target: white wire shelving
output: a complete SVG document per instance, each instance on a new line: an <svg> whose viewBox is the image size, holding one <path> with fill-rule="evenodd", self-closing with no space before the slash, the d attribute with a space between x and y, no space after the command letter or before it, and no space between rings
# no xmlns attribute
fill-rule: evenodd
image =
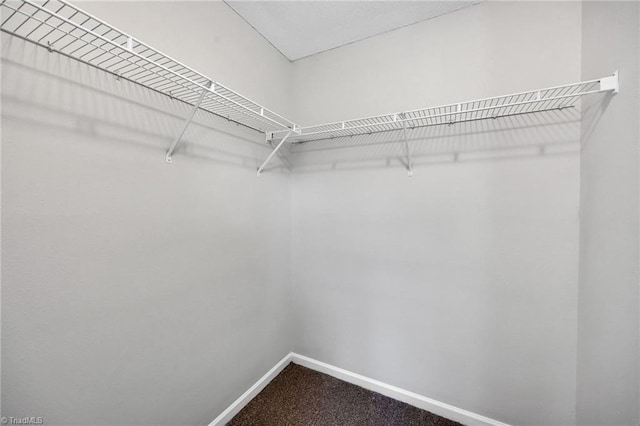
<svg viewBox="0 0 640 426"><path fill-rule="evenodd" d="M193 107L183 128L166 154L169 162L195 112L199 108L260 132L294 129L296 125L289 120L155 49L79 8L63 0L48 0L36 3L29 0L2 0L0 7L2 14L1 30L7 33L111 74L117 78L127 80L168 96Z"/></svg>
<svg viewBox="0 0 640 426"><path fill-rule="evenodd" d="M498 118L574 107L579 99L584 96L597 93L618 91L617 72L609 77L524 92L413 110L348 120L297 128L287 140L291 143L297 143L400 130L439 125L452 125L456 123ZM275 131L267 136L272 139L279 139L289 131Z"/></svg>
<svg viewBox="0 0 640 426"><path fill-rule="evenodd" d="M341 138L385 132L401 131L404 142L408 175L412 177L411 158L406 130L422 127L444 125L481 120L489 120L518 115L537 113L575 107L582 97L593 94L610 92L615 94L619 91L617 70L613 75L603 78L524 92L413 110L303 127L297 127L292 131L276 131L267 133L267 140L286 140L291 144Z"/></svg>
<svg viewBox="0 0 640 426"><path fill-rule="evenodd" d="M166 154L166 162L171 162L174 153L197 110L203 110L265 134L267 143L276 146L258 170L258 177L285 142L291 144L402 130L407 157L408 173L412 175L407 129L481 120L488 120L517 115L537 113L574 107L583 96L599 93L618 93L618 73L598 79L500 96L394 113L302 127L125 33L64 0L47 0L37 3L30 0L0 0L1 21L0 30L60 54L165 95L191 106L191 111Z"/></svg>

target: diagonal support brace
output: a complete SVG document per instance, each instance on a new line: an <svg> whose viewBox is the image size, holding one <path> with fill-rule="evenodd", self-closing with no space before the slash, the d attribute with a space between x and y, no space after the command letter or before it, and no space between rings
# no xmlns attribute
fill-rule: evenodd
<svg viewBox="0 0 640 426"><path fill-rule="evenodd" d="M212 85L212 81L209 81L196 102L193 106L189 114L186 119L180 132L175 139L169 148L166 154L166 162L171 163L173 154L181 142L184 135L187 129L194 117L196 112L200 106L206 95L209 91Z"/></svg>
<svg viewBox="0 0 640 426"><path fill-rule="evenodd" d="M408 177L412 177L413 176L412 165L411 155L408 142L407 131L406 127L408 122L404 121L403 124L403 136L405 145L406 157L406 165L408 173Z"/></svg>
<svg viewBox="0 0 640 426"><path fill-rule="evenodd" d="M292 132L290 130L283 138L279 143L273 150L260 167L258 168L257 173L257 177L261 177L260 176L263 170L273 157L278 151L287 139L288 139Z"/></svg>

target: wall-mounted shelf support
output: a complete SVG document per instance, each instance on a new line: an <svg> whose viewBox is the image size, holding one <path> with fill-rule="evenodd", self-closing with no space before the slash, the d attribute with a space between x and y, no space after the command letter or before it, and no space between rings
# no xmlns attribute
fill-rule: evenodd
<svg viewBox="0 0 640 426"><path fill-rule="evenodd" d="M408 176L408 177L412 177L413 175L412 166L412 162L410 150L408 142L407 129L407 123L405 120L403 123L403 136L405 148L406 156L406 165Z"/></svg>
<svg viewBox="0 0 640 426"><path fill-rule="evenodd" d="M202 102L209 91L213 82L209 81L206 85L206 88L202 90L201 94L196 102L193 106L189 114L186 118L182 128L180 132L174 140L168 150L166 154L166 162L171 163L173 154L179 145L187 129L194 117Z"/></svg>
<svg viewBox="0 0 640 426"><path fill-rule="evenodd" d="M289 137L292 133L292 131L290 131L286 133L286 134L278 144L273 150L260 167L259 167L257 171L257 175L259 178L261 174L264 169L273 157L278 151Z"/></svg>
<svg viewBox="0 0 640 426"><path fill-rule="evenodd" d="M600 90L604 92L609 91L616 95L619 91L619 80L618 69L610 76L600 79Z"/></svg>

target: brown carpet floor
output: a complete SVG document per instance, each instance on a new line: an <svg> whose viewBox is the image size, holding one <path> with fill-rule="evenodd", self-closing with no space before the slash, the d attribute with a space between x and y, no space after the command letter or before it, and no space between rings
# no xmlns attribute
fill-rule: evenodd
<svg viewBox="0 0 640 426"><path fill-rule="evenodd" d="M460 424L404 403L329 376L292 363L287 366L281 373L232 419L229 426L297 426L301 425L310 426L358 425L377 426L420 426L424 425L437 426L452 426Z"/></svg>

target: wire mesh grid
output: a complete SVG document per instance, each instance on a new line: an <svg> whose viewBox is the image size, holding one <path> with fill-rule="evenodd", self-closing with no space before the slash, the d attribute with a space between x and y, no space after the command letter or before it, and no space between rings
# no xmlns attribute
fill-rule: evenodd
<svg viewBox="0 0 640 426"><path fill-rule="evenodd" d="M128 80L191 105L197 102L204 90L205 95L200 105L201 109L261 132L294 129L294 123L179 62L63 0L48 0L38 3L27 0L3 0L0 4L1 30L15 36L109 73L116 77Z"/></svg>
<svg viewBox="0 0 640 426"><path fill-rule="evenodd" d="M404 128L410 129L438 125L451 125L456 123L498 118L574 107L582 96L600 92L600 80L592 80L583 82L526 92L420 109L331 123L299 128L299 134L293 133L288 140L293 143L339 138L400 130ZM276 132L274 136L277 137L282 132Z"/></svg>
<svg viewBox="0 0 640 426"><path fill-rule="evenodd" d="M197 104L204 92L199 108L258 131L265 132L270 139L279 139L292 130L288 142L292 143L345 137L413 128L504 117L573 107L583 95L601 92L600 79L520 93L415 110L305 127L300 127L278 114L258 104L200 73L63 0L47 0L37 3L30 0L0 0L0 30L91 66L191 105Z"/></svg>

